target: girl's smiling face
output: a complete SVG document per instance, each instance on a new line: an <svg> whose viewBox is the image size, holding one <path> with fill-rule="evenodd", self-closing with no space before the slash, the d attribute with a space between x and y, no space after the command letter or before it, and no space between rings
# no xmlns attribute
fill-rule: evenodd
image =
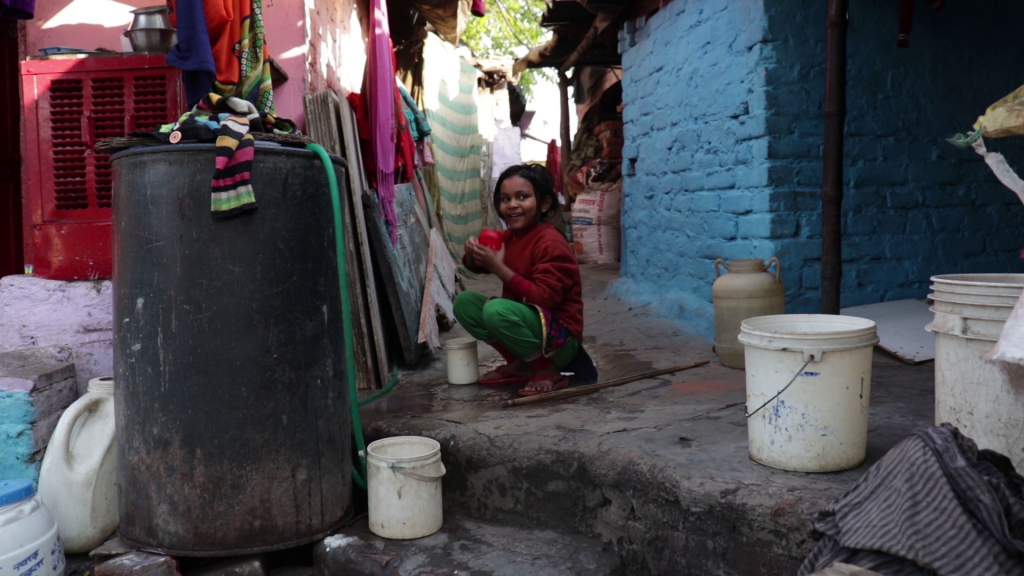
<svg viewBox="0 0 1024 576"><path fill-rule="evenodd" d="M531 183L527 180L519 176L510 176L501 182L500 193L500 213L507 226L514 231L524 231L538 222L538 211L545 212L550 209L551 199L545 198L545 206L538 206L537 196Z"/></svg>

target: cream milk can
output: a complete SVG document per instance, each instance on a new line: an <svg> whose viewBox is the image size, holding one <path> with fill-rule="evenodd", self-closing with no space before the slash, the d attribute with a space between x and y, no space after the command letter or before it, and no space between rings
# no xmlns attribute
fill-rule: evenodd
<svg viewBox="0 0 1024 576"><path fill-rule="evenodd" d="M744 347L738 340L741 324L746 319L763 316L785 314L784 294L785 288L780 278L781 266L778 258L772 257L767 264L761 259L748 259L734 260L727 264L720 258L714 262L717 278L712 287L715 323L715 350L724 366L741 369L745 367ZM767 272L774 262L775 274ZM729 274L721 275L720 264Z"/></svg>

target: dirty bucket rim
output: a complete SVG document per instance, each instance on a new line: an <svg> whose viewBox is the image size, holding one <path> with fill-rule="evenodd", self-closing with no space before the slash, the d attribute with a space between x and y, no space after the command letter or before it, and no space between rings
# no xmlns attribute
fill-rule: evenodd
<svg viewBox="0 0 1024 576"><path fill-rule="evenodd" d="M842 316L822 314L781 314L748 318L741 323L741 329L753 333L757 333L772 336L817 336L844 335L867 330L876 331L876 323L868 319L852 316ZM837 328L829 330L820 330L808 331L804 330L788 331L778 331L769 329L770 326L805 323L814 323L816 320L821 324L848 324L847 328Z"/></svg>
<svg viewBox="0 0 1024 576"><path fill-rule="evenodd" d="M929 309L935 312L935 308L945 308L956 309L955 314L973 317L972 314L978 314L987 311L1007 317L1011 314L1012 309L1016 307L1017 302L1020 298L1014 298L1014 303L982 302L975 302L946 298L932 298L933 305ZM941 311L949 313L946 309Z"/></svg>
<svg viewBox="0 0 1024 576"><path fill-rule="evenodd" d="M879 341L875 322L860 317L816 314L786 314L750 318L742 322L738 340L746 346L771 350L789 350L800 351L809 350L832 351L848 350L873 346ZM807 325L816 323L822 326L832 325L832 329L812 331L807 329ZM778 328L788 325L805 327L783 331Z"/></svg>
<svg viewBox="0 0 1024 576"><path fill-rule="evenodd" d="M475 347L478 341L476 338L469 337L452 338L446 342L446 350L460 350Z"/></svg>
<svg viewBox="0 0 1024 576"><path fill-rule="evenodd" d="M366 447L366 453L369 461L370 458L385 462L409 462L420 461L434 456L440 453L441 446L439 442L431 438L420 436L397 436L381 439L373 442ZM427 444L431 446L430 451L418 455L401 457L388 456L382 455L373 451L374 447L382 447L399 443L416 443Z"/></svg>
<svg viewBox="0 0 1024 576"><path fill-rule="evenodd" d="M999 287L1004 288L1008 288L1012 287L1024 289L1024 274L1002 273L992 273L990 274L953 274L932 276L930 279L931 282L957 286ZM996 281L997 278L1011 278L1016 281ZM975 281L968 278L977 278Z"/></svg>

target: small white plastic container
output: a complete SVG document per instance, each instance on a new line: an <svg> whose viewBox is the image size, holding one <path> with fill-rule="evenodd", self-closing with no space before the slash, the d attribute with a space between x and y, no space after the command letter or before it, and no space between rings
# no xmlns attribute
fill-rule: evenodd
<svg viewBox="0 0 1024 576"><path fill-rule="evenodd" d="M479 379L479 369L477 349L477 339L471 338L457 338L449 340L446 345L447 353L447 373L449 383L453 385L464 385L476 383Z"/></svg>
<svg viewBox="0 0 1024 576"><path fill-rule="evenodd" d="M367 448L368 521L370 530L376 535L391 539L413 539L428 536L440 530L443 524L442 479L446 471L440 456L440 444L435 440L423 437L404 436L384 439L373 442Z"/></svg>
<svg viewBox="0 0 1024 576"><path fill-rule="evenodd" d="M46 450L40 471L39 486L39 498L57 522L64 547L68 553L85 553L101 545L117 528L119 521L116 480L114 396L114 380L108 377L90 379L88 392L67 408L61 417Z"/></svg>
<svg viewBox="0 0 1024 576"><path fill-rule="evenodd" d="M17 479L13 480L0 480L0 574L24 576L63 576L65 569L65 558L56 523L47 509L41 504L31 480Z"/></svg>

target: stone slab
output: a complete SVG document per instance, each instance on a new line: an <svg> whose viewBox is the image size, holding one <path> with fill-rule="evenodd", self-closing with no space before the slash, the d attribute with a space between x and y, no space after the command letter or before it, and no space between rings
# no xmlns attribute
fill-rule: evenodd
<svg viewBox="0 0 1024 576"><path fill-rule="evenodd" d="M619 558L596 540L549 530L500 525L474 520L462 515L448 513L441 531L428 537L412 540L388 540L370 533L365 520L339 534L327 538L314 548L315 572L326 575L343 574L347 576L452 576L460 574L479 576L608 576L624 574Z"/></svg>
<svg viewBox="0 0 1024 576"><path fill-rule="evenodd" d="M503 409L500 402L515 396L515 387L447 386L444 357L421 363L419 370L403 373L394 392L362 409L367 441L395 435L423 435L439 440L448 472L443 483L445 509L483 519L576 532L612 544L631 574L713 574L727 576L793 575L814 543L808 529L809 520L824 506L847 491L868 468L914 429L931 424L933 416L933 365L910 366L881 351L875 354L866 463L853 470L832 474L795 473L765 467L750 460L744 414L745 373L721 366L707 341L660 317L654 305L641 306L609 296L608 285L618 277L616 268L584 266L585 346L598 365L602 381L709 358L707 366L670 376L632 383L575 399ZM468 280L468 288L492 295L501 288L491 279ZM501 362L494 350L480 345L481 365ZM462 327L455 328L445 338L463 336Z"/></svg>
<svg viewBox="0 0 1024 576"><path fill-rule="evenodd" d="M33 423L31 428L32 434L32 447L34 455L41 461L42 456L42 452L46 447L53 433L59 422L60 418L63 414L63 410L61 410Z"/></svg>
<svg viewBox="0 0 1024 576"><path fill-rule="evenodd" d="M134 551L96 564L96 576L179 576L177 569L177 561L172 557L138 551Z"/></svg>
<svg viewBox="0 0 1024 576"><path fill-rule="evenodd" d="M73 376L48 386L32 395L35 422L39 422L49 416L62 414L64 410L78 398L77 384Z"/></svg>
<svg viewBox="0 0 1024 576"><path fill-rule="evenodd" d="M199 569L185 572L185 576L266 576L267 572L263 559L258 556L234 558L216 563L212 565Z"/></svg>
<svg viewBox="0 0 1024 576"><path fill-rule="evenodd" d="M45 448L65 409L78 398L75 366L67 361L71 352L60 347L39 347L0 353L0 478L37 478L39 465Z"/></svg>
<svg viewBox="0 0 1024 576"><path fill-rule="evenodd" d="M117 535L108 540L103 544L89 553L90 558L102 559L116 557L133 551L133 549L122 541Z"/></svg>
<svg viewBox="0 0 1024 576"><path fill-rule="evenodd" d="M86 391L88 380L94 377L111 375L113 366L112 327L113 294L111 280L67 282L43 279L28 275L13 275L0 278L0 352L29 348L58 346L67 348L70 355L69 359L78 365L76 377L80 395Z"/></svg>
<svg viewBox="0 0 1024 576"><path fill-rule="evenodd" d="M56 383L69 379L76 379L75 365L70 362L70 355L68 350L57 347L40 347L0 352L0 391L18 391L35 392L40 391Z"/></svg>

